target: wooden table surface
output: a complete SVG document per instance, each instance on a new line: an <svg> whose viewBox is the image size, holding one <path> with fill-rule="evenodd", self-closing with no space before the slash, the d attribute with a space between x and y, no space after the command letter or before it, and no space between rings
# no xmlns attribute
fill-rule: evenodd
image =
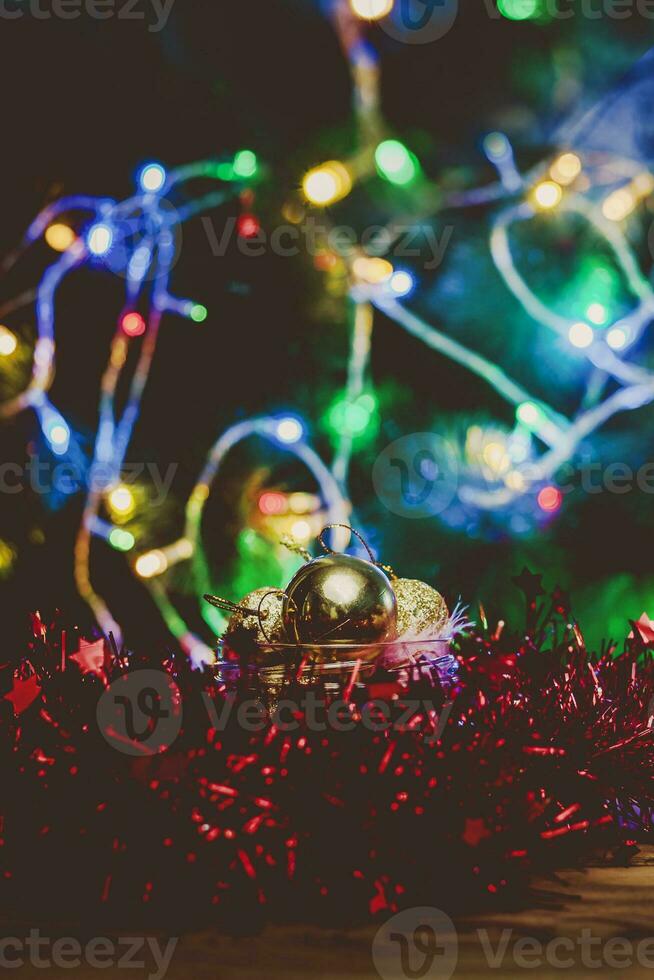
<svg viewBox="0 0 654 980"><path fill-rule="evenodd" d="M643 938L654 936L654 846L644 848L629 868L596 868L560 873L555 880L534 883L547 896L541 906L514 913L497 914L478 920L457 921L458 961L454 973L439 971L437 961L421 980L451 976L459 980L475 980L480 977L568 977L603 976L619 972L622 976L654 978L654 940L652 944L652 969L636 965L627 969L587 968L580 962L567 969L546 966L528 969L517 966L509 955L500 968L490 969L476 929L487 929L490 941L496 945L505 929L513 930L512 939L527 935L545 943L555 937L568 937L575 941L584 927L603 940L621 936L636 945ZM181 936L166 977L170 980L333 980L380 980L372 961L371 947L376 930L372 928L347 931L275 926L256 938L233 939L209 930ZM139 978L154 974L152 963L145 970L112 968L38 969L32 966L2 972L10 976L65 980L72 977L88 980ZM401 972L386 975L382 980L400 980L405 974Z"/></svg>

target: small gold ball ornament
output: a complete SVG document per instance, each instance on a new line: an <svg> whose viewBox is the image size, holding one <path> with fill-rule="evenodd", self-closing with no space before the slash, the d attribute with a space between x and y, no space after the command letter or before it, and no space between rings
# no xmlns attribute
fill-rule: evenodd
<svg viewBox="0 0 654 980"><path fill-rule="evenodd" d="M257 643L262 644L283 642L285 638L284 628L282 618L282 593L277 589L264 587L251 592L237 604L241 608L234 611L229 620L227 630L229 634L238 629L246 629L254 633ZM256 611L260 610L260 617Z"/></svg>
<svg viewBox="0 0 654 980"><path fill-rule="evenodd" d="M298 571L287 588L283 606L283 623L291 641L309 644L358 645L375 644L396 638L397 604L393 588L385 572L372 562L344 554L332 553L309 562Z"/></svg>
<svg viewBox="0 0 654 980"><path fill-rule="evenodd" d="M418 580L408 579L399 579L393 582L393 586L397 600L398 612L397 626L399 639L409 633L419 635L428 631L435 634L444 627L449 618L449 611L443 597L434 589L426 583Z"/></svg>

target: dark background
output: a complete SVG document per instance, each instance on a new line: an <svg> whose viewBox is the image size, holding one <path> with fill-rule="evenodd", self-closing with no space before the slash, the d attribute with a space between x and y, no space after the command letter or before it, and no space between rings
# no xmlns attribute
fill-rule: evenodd
<svg viewBox="0 0 654 980"><path fill-rule="evenodd" d="M150 33L147 21L120 20L0 20L3 147L0 157L0 250L11 251L43 203L69 192L128 197L138 165L149 158L173 165L251 147L267 167L256 204L265 227L277 220L281 206L309 166L354 148L349 72L330 23L310 0L255 0L251 3L177 1L164 32ZM200 327L172 318L167 319L129 458L180 463L172 500L144 532L144 546L168 544L182 529L182 505L216 436L240 417L288 408L302 414L324 459L332 452L318 420L344 380L349 336L344 302L324 303L322 279L306 259L245 258L234 249L222 259L213 257L198 223L188 228L173 283L177 295L192 296L211 310ZM483 413L510 423L508 411L482 384L378 318L371 371L380 393L382 425L376 442L354 461L352 491L359 521L384 559L408 575L429 578L450 597L483 598L491 613L513 609L511 578L525 561L570 588L595 637L620 626L654 595L649 544L652 523L650 498L574 498L550 527L518 542L500 527L454 533L433 520L407 523L386 513L373 495L369 473L376 454L395 436ZM471 185L493 179L480 151L480 140L490 129L502 127L514 138L519 162L527 166L551 151L551 133L572 111L606 93L654 38L650 21L574 20L542 24L490 19L482 5L464 1L455 25L443 40L423 47L395 44L376 27L370 32L382 55L384 112L390 127L420 151L425 169L435 180L447 168L468 168ZM72 583L72 546L82 499L46 500L27 493L0 500L0 537L15 544L19 557L11 575L0 586L8 638L21 633L29 610L63 608L67 618L88 628L90 621ZM120 302L119 284L102 272L84 270L68 279L58 299L58 371L51 398L88 446L95 429L98 385ZM488 351L537 381L534 354L544 342L529 323L507 334L520 315L490 270L486 258L464 264L466 305L453 326L483 332ZM233 455L207 512L207 548L218 582L228 581L240 519L240 494L252 468L263 461L299 490L306 487L271 454L247 446ZM134 580L124 557L100 544L94 552L93 577L135 644L170 640L144 589ZM615 430L623 460L648 460L653 421L646 411L620 420ZM38 430L31 412L1 425L2 459L22 461ZM33 255L0 284L2 301L38 280L46 251ZM474 255L483 255L482 215L458 219L454 239L469 242ZM574 404L576 378L546 366L540 385L560 387L562 411ZM437 324L443 314L437 272L415 304ZM180 602L191 620L196 616L194 596L179 582ZM610 435L597 452L616 459Z"/></svg>

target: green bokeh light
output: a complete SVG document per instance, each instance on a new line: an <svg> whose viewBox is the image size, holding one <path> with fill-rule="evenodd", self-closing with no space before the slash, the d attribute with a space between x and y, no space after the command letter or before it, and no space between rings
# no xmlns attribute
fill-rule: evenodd
<svg viewBox="0 0 654 980"><path fill-rule="evenodd" d="M537 17L541 12L541 7L540 0L498 0L497 5L500 12L505 18L516 21L528 20Z"/></svg>
<svg viewBox="0 0 654 980"><path fill-rule="evenodd" d="M375 152L375 160L378 171L383 178L396 185L407 185L417 177L419 170L419 165L416 157L398 140L388 140L379 144Z"/></svg>
<svg viewBox="0 0 654 980"><path fill-rule="evenodd" d="M135 545L135 538L130 532L119 528L115 528L110 532L108 540L111 547L119 551L127 552L133 549Z"/></svg>
<svg viewBox="0 0 654 980"><path fill-rule="evenodd" d="M517 409L516 414L518 421L525 425L530 429L536 427L543 422L545 417L541 407L536 402L528 401L519 405Z"/></svg>
<svg viewBox="0 0 654 980"><path fill-rule="evenodd" d="M377 401L374 395L368 393L360 396L355 401L350 401L346 398L340 398L331 405L327 413L326 424L334 436L341 437L345 436L354 439L361 439L373 435L378 428Z"/></svg>
<svg viewBox="0 0 654 980"><path fill-rule="evenodd" d="M258 161L255 153L250 150L241 150L235 156L233 163L233 173L238 178L249 178L256 174L258 167Z"/></svg>
<svg viewBox="0 0 654 980"><path fill-rule="evenodd" d="M192 308L190 313L190 317L194 322L199 323L204 322L207 318L208 314L208 310L204 305L200 304L194 304Z"/></svg>

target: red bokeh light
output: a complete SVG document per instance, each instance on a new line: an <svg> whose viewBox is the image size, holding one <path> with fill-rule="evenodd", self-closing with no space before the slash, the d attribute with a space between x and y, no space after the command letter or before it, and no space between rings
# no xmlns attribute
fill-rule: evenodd
<svg viewBox="0 0 654 980"><path fill-rule="evenodd" d="M278 492L265 492L259 499L259 508L262 514L269 516L285 514L288 509L287 497L283 494Z"/></svg>
<svg viewBox="0 0 654 980"><path fill-rule="evenodd" d="M562 504L563 496L561 492L558 488L551 486L547 486L540 491L537 499L539 507L544 511L549 513L553 513L559 510Z"/></svg>
<svg viewBox="0 0 654 980"><path fill-rule="evenodd" d="M254 237L259 233L261 226L256 216L249 214L244 214L239 217L237 227L239 236L246 238L250 238Z"/></svg>
<svg viewBox="0 0 654 980"><path fill-rule="evenodd" d="M145 333L146 327L145 321L139 313L135 312L125 313L122 319L121 326L124 333L130 337L138 337Z"/></svg>

